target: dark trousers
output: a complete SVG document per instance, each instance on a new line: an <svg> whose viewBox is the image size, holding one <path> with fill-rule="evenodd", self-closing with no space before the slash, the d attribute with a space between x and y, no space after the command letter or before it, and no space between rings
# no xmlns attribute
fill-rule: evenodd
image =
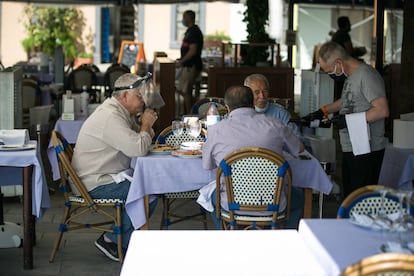
<svg viewBox="0 0 414 276"><path fill-rule="evenodd" d="M356 156L351 152L344 152L342 162L342 176L343 184L344 198L352 192L357 189L364 186L369 185L373 185L378 184L378 180L384 154L384 149L378 151L374 151L370 153Z"/></svg>

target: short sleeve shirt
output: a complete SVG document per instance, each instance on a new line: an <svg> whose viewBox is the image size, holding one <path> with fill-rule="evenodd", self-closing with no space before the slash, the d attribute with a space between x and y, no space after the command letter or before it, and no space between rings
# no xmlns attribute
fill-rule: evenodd
<svg viewBox="0 0 414 276"><path fill-rule="evenodd" d="M201 31L197 25L194 25L187 29L185 33L184 38L182 42L181 49L181 57L185 56L185 54L189 51L190 45L191 44L197 44L197 53L189 60L185 62L184 62L183 66L186 67L191 67L195 64L197 71L201 71L202 67L202 63L201 56L203 45L203 35Z"/></svg>

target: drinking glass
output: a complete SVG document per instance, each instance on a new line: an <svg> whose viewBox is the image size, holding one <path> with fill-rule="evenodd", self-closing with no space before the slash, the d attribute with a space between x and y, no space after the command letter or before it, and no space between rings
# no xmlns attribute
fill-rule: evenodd
<svg viewBox="0 0 414 276"><path fill-rule="evenodd" d="M401 190L397 190L394 195L398 198L399 202L399 214L397 219L395 222L395 229L398 231L406 231L407 229L407 224L405 220L404 210L403 206L404 198L406 197L406 193L405 192Z"/></svg>
<svg viewBox="0 0 414 276"><path fill-rule="evenodd" d="M406 189L400 191L405 194L406 204L406 212L404 215L405 221L408 223L414 224L414 219L411 213L410 214L411 208L411 204L412 196L414 191L412 190L404 190Z"/></svg>
<svg viewBox="0 0 414 276"><path fill-rule="evenodd" d="M387 215L387 211L385 209L385 198L389 191L391 190L388 188L384 187L377 190L380 194L381 198L380 205L380 209L377 215L380 217L386 216Z"/></svg>
<svg viewBox="0 0 414 276"><path fill-rule="evenodd" d="M200 121L198 120L190 120L188 123L188 134L194 138L194 142L196 142L197 137L200 135L202 126Z"/></svg>
<svg viewBox="0 0 414 276"><path fill-rule="evenodd" d="M178 137L179 136L183 133L184 129L184 123L182 121L178 120L174 120L173 122L172 120L172 129L174 136Z"/></svg>

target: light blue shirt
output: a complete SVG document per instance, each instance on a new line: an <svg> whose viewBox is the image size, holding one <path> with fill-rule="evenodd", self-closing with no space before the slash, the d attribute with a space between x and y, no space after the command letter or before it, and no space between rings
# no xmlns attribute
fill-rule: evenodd
<svg viewBox="0 0 414 276"><path fill-rule="evenodd" d="M280 120L284 124L290 127L293 131L293 132L297 137L302 138L302 136L298 127L295 123L290 123L291 116L289 112L282 105L275 103L268 103L264 109L264 111L258 113L263 113L267 116L270 116ZM256 111L258 111L257 108Z"/></svg>

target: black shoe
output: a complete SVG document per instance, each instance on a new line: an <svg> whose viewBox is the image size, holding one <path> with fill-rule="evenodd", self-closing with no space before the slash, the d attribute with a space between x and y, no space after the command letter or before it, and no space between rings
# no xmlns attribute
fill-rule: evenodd
<svg viewBox="0 0 414 276"><path fill-rule="evenodd" d="M118 251L117 246L115 243L111 242L106 242L104 239L104 234L102 234L95 242L95 246L103 253L109 258L114 261L119 261Z"/></svg>

